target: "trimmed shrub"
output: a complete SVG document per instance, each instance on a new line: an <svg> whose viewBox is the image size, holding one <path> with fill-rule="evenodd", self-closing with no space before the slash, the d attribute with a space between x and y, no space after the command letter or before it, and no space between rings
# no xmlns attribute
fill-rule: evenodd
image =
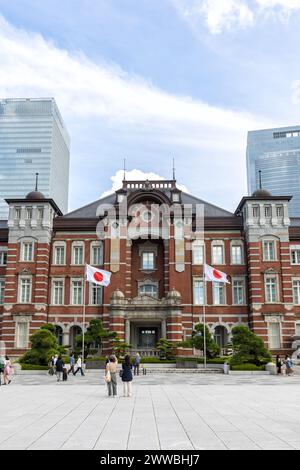
<svg viewBox="0 0 300 470"><path fill-rule="evenodd" d="M255 364L249 363L245 363L243 364L230 366L230 369L233 371L264 371L265 369L265 365L257 366Z"/></svg>
<svg viewBox="0 0 300 470"><path fill-rule="evenodd" d="M48 370L48 366L39 365L33 364L20 363L22 370Z"/></svg>
<svg viewBox="0 0 300 470"><path fill-rule="evenodd" d="M263 365L271 361L271 354L265 346L263 340L255 334L248 328L244 326L237 326L232 329L232 340L231 340L233 351L233 355L230 360L231 365L249 364L254 364L257 366Z"/></svg>

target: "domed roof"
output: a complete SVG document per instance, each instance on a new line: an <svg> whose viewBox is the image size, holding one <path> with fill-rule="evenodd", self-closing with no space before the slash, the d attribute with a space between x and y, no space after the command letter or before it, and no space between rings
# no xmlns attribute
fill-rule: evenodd
<svg viewBox="0 0 300 470"><path fill-rule="evenodd" d="M33 200L38 200L45 199L45 196L39 191L32 191L27 194L26 199Z"/></svg>
<svg viewBox="0 0 300 470"><path fill-rule="evenodd" d="M262 198L272 196L270 192L268 190L260 188L261 189L257 189L253 192L252 197Z"/></svg>
<svg viewBox="0 0 300 470"><path fill-rule="evenodd" d="M124 299L125 297L125 296L121 290L119 289L115 290L111 295L111 299L116 299L114 300L120 299Z"/></svg>
<svg viewBox="0 0 300 470"><path fill-rule="evenodd" d="M168 292L167 297L168 298L170 298L181 299L181 295L174 287L172 290Z"/></svg>

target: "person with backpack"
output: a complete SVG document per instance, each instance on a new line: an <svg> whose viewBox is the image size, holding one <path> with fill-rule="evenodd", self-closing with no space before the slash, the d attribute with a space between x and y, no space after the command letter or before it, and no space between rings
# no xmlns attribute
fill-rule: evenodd
<svg viewBox="0 0 300 470"><path fill-rule="evenodd" d="M132 393L132 382L133 378L132 373L132 368L131 359L129 355L127 355L129 354L125 355L124 361L122 365L122 376L121 374L123 384L124 396L125 397L131 397Z"/></svg>
<svg viewBox="0 0 300 470"><path fill-rule="evenodd" d="M139 375L140 361L140 355L141 354L137 353L134 359L134 365L133 363L134 369L134 375Z"/></svg>
<svg viewBox="0 0 300 470"><path fill-rule="evenodd" d="M60 355L56 361L56 369L57 381L58 383L61 379L63 374L64 364L63 360L62 359Z"/></svg>
<svg viewBox="0 0 300 470"><path fill-rule="evenodd" d="M75 369L74 371L75 363L75 357L73 352L70 357L70 369L68 371L68 375L71 371L74 376L75 374Z"/></svg>
<svg viewBox="0 0 300 470"><path fill-rule="evenodd" d="M286 355L285 359L286 371L286 375L294 375L293 364L292 360L289 355Z"/></svg>

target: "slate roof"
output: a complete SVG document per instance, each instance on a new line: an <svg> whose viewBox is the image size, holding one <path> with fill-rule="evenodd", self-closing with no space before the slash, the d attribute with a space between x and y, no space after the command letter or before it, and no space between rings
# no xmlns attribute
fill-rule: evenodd
<svg viewBox="0 0 300 470"><path fill-rule="evenodd" d="M113 193L103 198L102 198L64 215L62 218L95 218L96 216L97 209L100 204L114 204L116 199L115 193ZM204 204L204 213L205 217L234 217L234 214L230 212L192 195L184 192L181 193L182 203L185 204L190 204L194 205L199 204ZM162 191L170 198L170 190L159 190ZM132 193L129 190L128 193Z"/></svg>

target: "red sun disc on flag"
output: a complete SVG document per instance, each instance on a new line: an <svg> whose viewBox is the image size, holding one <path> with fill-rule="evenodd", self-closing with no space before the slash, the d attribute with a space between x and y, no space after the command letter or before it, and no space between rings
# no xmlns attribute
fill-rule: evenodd
<svg viewBox="0 0 300 470"><path fill-rule="evenodd" d="M104 281L103 280L103 274L99 272L95 272L93 278L94 276L94 279L98 282Z"/></svg>
<svg viewBox="0 0 300 470"><path fill-rule="evenodd" d="M213 276L218 279L221 279L222 278L222 274L221 276L220 272L215 269L213 271Z"/></svg>

